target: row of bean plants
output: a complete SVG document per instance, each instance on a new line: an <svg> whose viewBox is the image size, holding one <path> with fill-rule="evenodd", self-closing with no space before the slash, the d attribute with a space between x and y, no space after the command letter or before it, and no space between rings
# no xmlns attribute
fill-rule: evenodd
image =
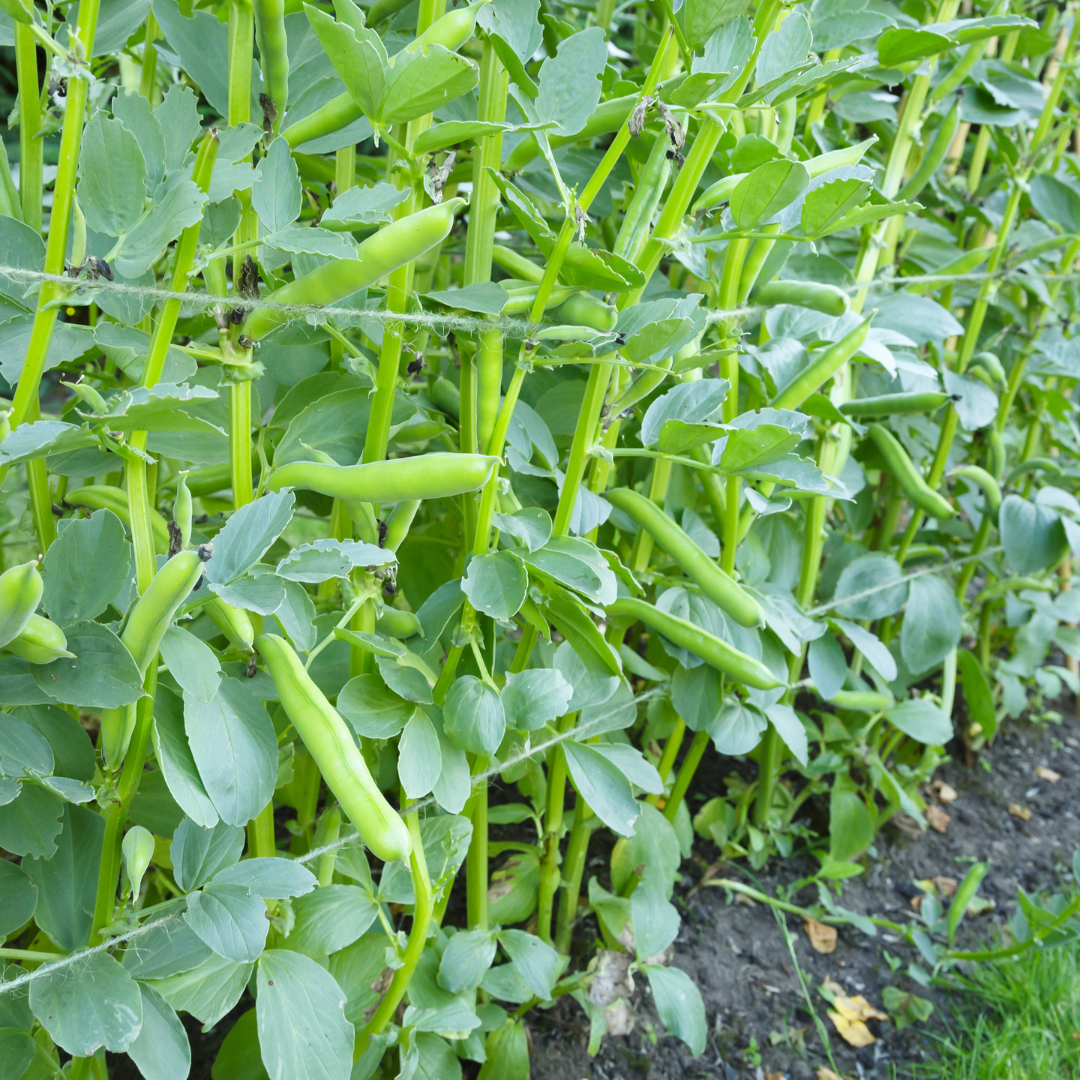
<svg viewBox="0 0 1080 1080"><path fill-rule="evenodd" d="M0 444L0 935L0 1077L100 1079L124 1052L147 1080L182 1080L194 1065L183 1015L228 1027L213 1075L274 1078L527 1077L530 1016L569 995L588 1018L591 1048L629 1029L649 987L653 1025L702 1054L710 1027L697 987L671 960L681 916L671 897L691 848L759 870L769 858L811 855L821 917L843 919L843 880L863 873L878 830L897 814L925 829L924 789L947 754L976 755L1006 717L1042 713L1078 681L1080 592L1068 590L1079 539L1076 312L1080 222L1075 9L1020 0L594 0L373 0L0 0L0 36L19 86L0 174L0 369L9 397ZM945 924L935 908L917 939L928 966L949 962L962 905Z"/></svg>

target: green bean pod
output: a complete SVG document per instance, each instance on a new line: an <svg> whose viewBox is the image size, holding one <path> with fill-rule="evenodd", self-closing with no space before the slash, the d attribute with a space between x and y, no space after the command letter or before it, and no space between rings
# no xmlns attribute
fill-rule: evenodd
<svg viewBox="0 0 1080 1080"><path fill-rule="evenodd" d="M1051 458L1038 455L1020 463L1011 470L1006 478L1006 484L1013 485L1015 481L1028 472L1043 471L1055 476L1063 476L1063 469L1059 462Z"/></svg>
<svg viewBox="0 0 1080 1080"><path fill-rule="evenodd" d="M669 358L645 370L627 387L613 405L611 411L613 415L618 415L645 398L669 376L675 358Z"/></svg>
<svg viewBox="0 0 1080 1080"><path fill-rule="evenodd" d="M542 267L514 250L499 244L493 244L492 253L493 262L515 277L528 282L538 283L542 280L544 271Z"/></svg>
<svg viewBox="0 0 1080 1080"><path fill-rule="evenodd" d="M797 409L850 359L865 342L873 315L871 314L843 338L827 349L789 384L781 390L772 404L777 409Z"/></svg>
<svg viewBox="0 0 1080 1080"><path fill-rule="evenodd" d="M404 51L408 53L420 52L425 46L438 45L456 53L473 35L477 18L481 9L491 0L480 0L468 6L451 10L437 20L423 33L406 46Z"/></svg>
<svg viewBox="0 0 1080 1080"><path fill-rule="evenodd" d="M605 498L614 506L626 513L641 527L647 530L654 540L702 590L704 594L741 625L748 627L758 626L763 623L763 614L757 601L705 554L689 535L681 528L652 500L629 488L613 488L604 493Z"/></svg>
<svg viewBox="0 0 1080 1080"><path fill-rule="evenodd" d="M288 101L289 63L285 25L285 0L252 0L256 35L265 89L277 112L271 128L275 134L279 131Z"/></svg>
<svg viewBox="0 0 1080 1080"><path fill-rule="evenodd" d="M691 207L691 214L695 215L703 211L709 211L729 200L737 186L749 174L744 172L729 175L714 183L701 194Z"/></svg>
<svg viewBox="0 0 1080 1080"><path fill-rule="evenodd" d="M66 636L61 628L46 618L33 614L21 632L4 646L10 652L33 664L42 665L64 657L71 657L75 655L67 650L67 641Z"/></svg>
<svg viewBox="0 0 1080 1080"><path fill-rule="evenodd" d="M467 205L464 199L454 198L394 221L359 244L355 258L334 260L315 269L270 294L269 299L277 304L327 306L373 284L394 270L414 260L444 240L452 229L456 213ZM254 340L258 340L293 317L285 311L260 306L246 319L245 334Z"/></svg>
<svg viewBox="0 0 1080 1080"><path fill-rule="evenodd" d="M908 392L853 399L840 405L840 410L844 415L858 418L934 412L953 398L949 394L935 391L926 392Z"/></svg>
<svg viewBox="0 0 1080 1080"><path fill-rule="evenodd" d="M640 252L648 236L650 226L670 177L672 162L669 156L671 146L667 131L663 130L657 135L648 159L643 167L633 196L625 211L624 218L612 250L615 254L633 262Z"/></svg>
<svg viewBox="0 0 1080 1080"><path fill-rule="evenodd" d="M873 691L858 691L840 690L829 700L831 704L841 709L866 712L879 712L892 707L896 702L891 694L884 694Z"/></svg>
<svg viewBox="0 0 1080 1080"><path fill-rule="evenodd" d="M334 133L352 124L363 116L363 111L350 92L345 92L331 100L304 118L292 124L281 133L290 147L294 149L307 143Z"/></svg>
<svg viewBox="0 0 1080 1080"><path fill-rule="evenodd" d="M568 298L556 308L556 315L566 324L588 328L605 333L611 332L615 328L618 318L618 312L616 308L587 293L578 293Z"/></svg>
<svg viewBox="0 0 1080 1080"><path fill-rule="evenodd" d="M848 310L850 303L848 294L835 286L813 282L793 280L775 280L767 283L757 290L752 299L754 304L764 307L783 305L793 305L803 307L836 317L843 315Z"/></svg>
<svg viewBox="0 0 1080 1080"><path fill-rule="evenodd" d="M950 476L962 478L977 485L983 492L987 506L992 514L996 514L1002 502L1002 492L998 481L986 470L976 465L966 464L955 468L951 471Z"/></svg>
<svg viewBox="0 0 1080 1080"><path fill-rule="evenodd" d="M689 651L739 684L763 690L775 689L784 685L765 664L743 653L692 623L663 611L651 604L635 598L621 598L606 607L610 616L626 616L644 623L667 638L676 645Z"/></svg>
<svg viewBox="0 0 1080 1080"><path fill-rule="evenodd" d="M275 491L288 487L310 490L341 499L383 504L451 497L477 490L486 483L499 459L485 454L432 453L423 455L348 466L327 465L314 462L293 462L276 469L268 478L268 487Z"/></svg>
<svg viewBox="0 0 1080 1080"><path fill-rule="evenodd" d="M394 638L403 640L415 635L420 632L421 626L417 617L414 613L392 608L385 608L383 612L376 620L376 630L385 635Z"/></svg>
<svg viewBox="0 0 1080 1080"><path fill-rule="evenodd" d="M135 660L143 677L159 649L160 643L177 610L199 581L203 573L204 564L210 557L212 550L208 545L195 550L181 551L163 564L133 608L120 638Z"/></svg>
<svg viewBox="0 0 1080 1080"><path fill-rule="evenodd" d="M284 639L275 635L261 635L256 642L257 650L264 661L278 691L282 706L333 794L360 834L364 842L384 862L406 859L412 850L412 839L403 821L386 800L372 778L353 734L310 677L296 653Z"/></svg>
<svg viewBox="0 0 1080 1080"><path fill-rule="evenodd" d="M509 300L502 310L502 315L519 314L526 314L532 310L538 290L538 286L530 284L523 288L506 289L510 296ZM551 291L545 304L545 310L550 310L562 304L576 293L575 289L564 286L556 286ZM507 282L501 282L505 289Z"/></svg>
<svg viewBox="0 0 1080 1080"><path fill-rule="evenodd" d="M71 506L79 506L94 509L106 509L116 514L130 531L131 521L127 490L108 485L93 485L67 492L63 500ZM169 535L167 521L157 510L150 507L150 518L155 550L157 554L167 554L169 550Z"/></svg>
<svg viewBox="0 0 1080 1080"><path fill-rule="evenodd" d="M433 383L431 391L432 401L439 410L457 420L460 415L460 392L459 387L443 376L439 376Z"/></svg>
<svg viewBox="0 0 1080 1080"><path fill-rule="evenodd" d="M953 141L960 122L959 113L960 98L957 96L955 103L947 115L942 119L928 148L916 172L897 194L897 201L904 201L916 199L929 182L943 161Z"/></svg>
<svg viewBox="0 0 1080 1080"><path fill-rule="evenodd" d="M190 543L192 520L192 497L186 481L187 473L182 473L178 476L173 511L173 520L179 530L181 542L180 547L187 547Z"/></svg>
<svg viewBox="0 0 1080 1080"><path fill-rule="evenodd" d="M891 432L879 424L869 424L868 432L885 461L887 467L913 505L935 518L942 519L954 516L955 510L946 499L928 485L900 443Z"/></svg>
<svg viewBox="0 0 1080 1080"><path fill-rule="evenodd" d="M24 630L37 608L43 594L43 581L35 560L9 568L0 575L0 646L6 646Z"/></svg>
<svg viewBox="0 0 1080 1080"><path fill-rule="evenodd" d="M972 373L976 370L982 370L988 373L993 381L999 385L1005 385L1007 378L1005 371L998 356L992 352L984 351L975 354L970 360L967 371Z"/></svg>
<svg viewBox="0 0 1080 1080"><path fill-rule="evenodd" d="M382 545L385 549L397 552L401 544L406 537L413 520L420 506L420 500L400 501L394 506L386 521L386 531Z"/></svg>
<svg viewBox="0 0 1080 1080"><path fill-rule="evenodd" d="M250 616L245 610L230 605L217 596L214 596L201 607L205 613L233 646L245 651L250 651L253 647L255 632Z"/></svg>
<svg viewBox="0 0 1080 1080"><path fill-rule="evenodd" d="M136 663L143 678L158 653L161 641L177 610L201 578L205 562L210 558L210 547L202 547L195 551L181 551L166 562L156 573L149 586L132 609L121 637ZM124 760L136 723L136 703L104 709L101 718L100 741L106 767L111 770L118 768Z"/></svg>

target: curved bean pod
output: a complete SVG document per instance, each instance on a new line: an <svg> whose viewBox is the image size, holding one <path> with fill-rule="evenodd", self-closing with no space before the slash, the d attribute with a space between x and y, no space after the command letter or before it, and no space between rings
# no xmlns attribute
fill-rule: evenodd
<svg viewBox="0 0 1080 1080"><path fill-rule="evenodd" d="M629 488L616 488L605 491L604 496L611 504L629 515L640 526L646 529L657 543L703 591L714 602L741 625L749 627L762 625L763 615L757 601L705 554L687 533L681 528L652 500Z"/></svg>
<svg viewBox="0 0 1080 1080"><path fill-rule="evenodd" d="M412 850L411 836L403 821L386 800L372 778L353 734L310 677L292 647L278 635L261 635L255 643L279 694L282 706L320 771L329 788L359 832L365 844L381 859L387 862L405 859Z"/></svg>
<svg viewBox="0 0 1080 1080"><path fill-rule="evenodd" d="M692 623L663 611L651 604L635 598L621 598L606 607L610 616L625 616L639 620L666 637L676 645L689 651L739 684L763 690L775 689L784 685L765 664L743 653Z"/></svg>

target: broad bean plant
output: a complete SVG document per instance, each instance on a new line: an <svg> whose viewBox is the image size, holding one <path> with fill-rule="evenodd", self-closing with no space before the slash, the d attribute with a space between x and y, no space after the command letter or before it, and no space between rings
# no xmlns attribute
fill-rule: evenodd
<svg viewBox="0 0 1080 1080"><path fill-rule="evenodd" d="M701 1054L710 1028L694 981L670 961L681 918L672 894L692 845L723 861L810 856L832 904L891 818L925 828L923 789L947 752L976 755L1006 717L1045 716L1078 680L1080 593L1068 588L1079 541L1076 312L1080 222L1075 8L1016 0L652 0L645 2L378 0L0 0L0 40L19 87L0 170L0 371L7 400L0 441L0 966L0 1076L103 1080L112 1054L127 1054L146 1080L184 1080L192 1066L187 1017L227 1028L213 1075L249 1075L258 1056L270 1078L526 1078L531 1018L567 995L588 1020L591 1048L630 1029L647 999L649 1023Z"/></svg>

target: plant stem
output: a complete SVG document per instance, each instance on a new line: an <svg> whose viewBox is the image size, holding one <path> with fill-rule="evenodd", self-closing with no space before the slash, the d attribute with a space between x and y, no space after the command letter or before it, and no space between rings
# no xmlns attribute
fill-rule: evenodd
<svg viewBox="0 0 1080 1080"><path fill-rule="evenodd" d="M706 730L696 732L678 772L675 783L665 805L664 814L669 821L673 821L692 781L694 775L708 745L710 736Z"/></svg>
<svg viewBox="0 0 1080 1080"><path fill-rule="evenodd" d="M590 838L597 825L597 818L579 793L576 799L574 823L568 840L564 871L562 878L554 944L558 951L565 954L569 949L574 920L576 916Z"/></svg>
<svg viewBox="0 0 1080 1080"><path fill-rule="evenodd" d="M154 105L154 94L156 83L157 51L154 43L159 35L159 26L152 12L147 17L144 39L144 48L141 68L140 85L139 93Z"/></svg>
<svg viewBox="0 0 1080 1080"><path fill-rule="evenodd" d="M81 138L87 104L88 82L79 78L71 78L68 83L57 175L54 184L54 197L43 269L47 274L60 275L64 271L77 175ZM12 430L39 416L39 390L65 286L48 281L42 284L23 366L13 399L9 421ZM35 524L43 553L56 536L44 460L28 463L27 474ZM81 5L72 45L86 55L92 54L100 0L86 0ZM24 81L30 96L37 83L35 54L32 68L28 49L23 64ZM31 149L31 156L41 152L41 141L37 140L38 146ZM22 195L24 206L32 190L29 186ZM41 186L37 189L39 225ZM28 128L20 125L20 141Z"/></svg>
<svg viewBox="0 0 1080 1080"><path fill-rule="evenodd" d="M43 179L43 140L35 135L42 122L36 39L30 27L17 21L14 25L19 107L19 139L20 147L19 180L21 209L24 223L40 233L42 229Z"/></svg>
<svg viewBox="0 0 1080 1080"><path fill-rule="evenodd" d="M381 1032L392 1019L403 997L422 954L427 938L433 911L430 879L424 853L417 813L413 811L405 817L413 840L413 851L410 857L410 864L415 897L413 919L401 967L395 972L390 985L371 1018L357 1037L354 1049L354 1062L363 1055L372 1037Z"/></svg>
<svg viewBox="0 0 1080 1080"><path fill-rule="evenodd" d="M551 944L551 924L555 897L561 878L559 867L560 858L559 845L563 824L567 767L563 746L559 745L554 748L550 759L544 834L541 844L541 861L537 919L537 935L546 943ZM577 713L569 713L559 719L558 728L560 734L574 728L577 717Z"/></svg>
<svg viewBox="0 0 1080 1080"><path fill-rule="evenodd" d="M467 904L467 924L469 929L488 929L488 862L489 858L488 813L488 788L485 782L474 787L466 812L473 826L466 864ZM490 759L478 757L473 765L472 775L484 773Z"/></svg>

